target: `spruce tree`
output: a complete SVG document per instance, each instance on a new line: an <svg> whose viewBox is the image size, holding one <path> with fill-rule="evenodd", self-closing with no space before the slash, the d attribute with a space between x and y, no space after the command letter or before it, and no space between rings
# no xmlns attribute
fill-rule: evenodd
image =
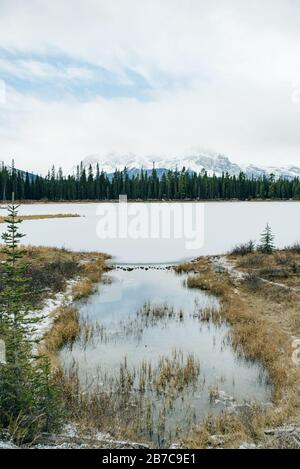
<svg viewBox="0 0 300 469"><path fill-rule="evenodd" d="M263 253L270 254L271 254L275 251L274 236L271 229L270 225L267 223L266 227L264 231L261 236L261 243L259 247L259 251Z"/></svg>
<svg viewBox="0 0 300 469"><path fill-rule="evenodd" d="M37 355L36 325L42 318L31 315L34 308L32 291L29 286L30 279L27 274L29 265L24 261L25 251L20 248L19 244L24 235L19 232L20 221L17 216L18 206L13 203L8 207L7 230L2 236L5 245L2 252L7 259L1 264L0 277L0 338L5 341L6 355L6 364L0 364L0 430L19 442L32 440L41 432L56 428L60 423L61 410L59 396L50 369L48 359Z"/></svg>

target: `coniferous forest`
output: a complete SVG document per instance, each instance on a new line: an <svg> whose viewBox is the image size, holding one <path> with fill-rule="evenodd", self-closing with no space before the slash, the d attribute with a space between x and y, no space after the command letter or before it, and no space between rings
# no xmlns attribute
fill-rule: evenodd
<svg viewBox="0 0 300 469"><path fill-rule="evenodd" d="M300 178L288 179L276 179L273 174L259 178L247 178L245 174L241 173L237 176L231 176L227 173L220 176L209 175L204 170L199 174L185 170L171 170L159 175L155 168L151 171L141 171L132 176L125 167L123 171L116 170L113 175L106 175L97 164L95 171L91 166L85 169L82 164L78 166L75 174L64 175L61 168L57 170L53 166L46 176L36 176L16 169L3 166L0 169L0 196L2 200L10 200L13 191L17 200L44 200L55 201L64 200L68 201L79 200L117 200L120 194L126 194L130 200L224 200L235 199L239 200L272 199L286 200L291 199L300 200Z"/></svg>

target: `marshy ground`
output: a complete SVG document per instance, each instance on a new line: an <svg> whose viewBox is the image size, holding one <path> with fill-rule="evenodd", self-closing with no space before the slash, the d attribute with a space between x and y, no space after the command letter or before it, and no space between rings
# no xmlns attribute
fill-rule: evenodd
<svg viewBox="0 0 300 469"><path fill-rule="evenodd" d="M219 313L220 304L213 294L186 287L189 277L185 274L177 274L171 269L152 269L141 266L134 269L115 269L109 275L110 281L101 286L86 302L76 303L80 314L80 333L76 341L63 348L60 357L68 383L75 392L70 392L72 405L78 421L84 419L98 431L108 432L118 439L129 439L165 448L182 438L195 423L199 422L210 412L216 414L225 407L234 407L238 402L242 404L245 399L269 402L270 394L267 377L258 363L251 363L233 352L228 336L229 328L221 319Z"/></svg>
<svg viewBox="0 0 300 469"><path fill-rule="evenodd" d="M230 325L231 341L237 352L252 360L259 360L267 371L273 386L272 406L263 412L256 407L245 409L240 413L223 413L216 417L209 417L199 426L192 429L189 436L183 443L186 447L205 447L210 446L237 447L244 442L253 443L262 447L292 447L299 448L300 404L300 366L292 359L294 351L293 346L295 339L300 337L300 250L296 247L268 255L255 252L243 256L233 255L221 258L201 258L178 268L187 272L198 271L189 277L188 284L191 288L199 288L212 292L220 298L221 306L219 313L222 319ZM280 427L278 431L272 427Z"/></svg>
<svg viewBox="0 0 300 469"><path fill-rule="evenodd" d="M257 253L216 257L205 257L177 266L176 271L187 274L185 278L186 286L193 291L204 291L218 299L219 308L205 306L196 320L208 327L229 327L229 344L241 358L262 365L272 385L272 403L265 406L253 403L226 406L222 411L206 416L201 423L194 422L192 414L187 432L175 431L177 444L187 448L229 447L236 448L242 445L254 445L258 447L299 447L300 407L300 367L292 360L294 340L300 337L300 250L295 248L268 255ZM180 347L175 347L170 355L162 355L154 365L150 360L143 360L140 366L130 367L125 359L121 362L117 373L112 377L99 369L99 374L106 387L93 386L88 393L82 390L82 383L76 362L66 375L59 359L60 350L67 348L72 349L76 343L83 349L100 340L104 345L117 340L103 324L91 323L81 318L77 306L96 292L101 278L106 285L111 281L103 275L107 268L107 256L97 253L74 253L60 249L28 247L26 257L31 265L28 273L34 285L40 287L37 296L37 305L42 305L44 300L64 290L71 280L72 303L62 304L52 313L53 319L42 343L40 352L47 353L51 358L54 370L63 390L65 404L69 417L79 431L75 441L85 441L88 434L92 445L100 447L108 442L107 433L99 441L93 437L99 432L99 421L104 432L109 431L115 439L109 442L113 448L117 439L127 439L149 444L146 434L142 437L141 425L148 430L148 435L154 432L152 404L154 394L164 403L158 408L160 431L163 435L167 414L185 390L191 391L201 379L202 365L194 354L183 354ZM127 335L138 334L152 327L165 328L169 321L179 324L192 318L183 308L165 304L158 306L145 303L137 311L131 323L123 323L121 333ZM230 402L231 396L224 393L221 383L209 386L209 398L212 402ZM125 423L136 416L131 428Z"/></svg>

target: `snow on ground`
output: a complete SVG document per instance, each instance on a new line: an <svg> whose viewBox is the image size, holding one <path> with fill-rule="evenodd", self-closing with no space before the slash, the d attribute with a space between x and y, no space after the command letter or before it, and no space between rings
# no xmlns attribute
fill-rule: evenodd
<svg viewBox="0 0 300 469"><path fill-rule="evenodd" d="M69 306L73 301L72 290L74 286L78 281L78 279L72 279L67 282L67 286L64 292L57 293L54 298L50 298L45 301L42 309L36 310L29 315L33 318L38 318L41 320L35 326L34 339L40 339L50 330L55 319L55 315L54 312L60 307L65 306Z"/></svg>
<svg viewBox="0 0 300 469"><path fill-rule="evenodd" d="M1 441L0 439L0 450L3 449L17 449L17 447L13 444L9 442Z"/></svg>
<svg viewBox="0 0 300 469"><path fill-rule="evenodd" d="M237 270L235 264L229 260L226 256L216 256L211 259L211 261L215 270L221 272L227 272L230 276L232 278L239 281L244 279L245 278L247 274L243 272Z"/></svg>
<svg viewBox="0 0 300 469"><path fill-rule="evenodd" d="M40 441L32 446L31 449L87 449L91 448L112 449L148 449L147 445L141 443L124 440L116 440L108 433L98 432L87 434L83 434L81 430L72 424L66 424L61 433L57 435L46 435L40 438ZM9 442L0 441L0 449L18 449L18 447Z"/></svg>

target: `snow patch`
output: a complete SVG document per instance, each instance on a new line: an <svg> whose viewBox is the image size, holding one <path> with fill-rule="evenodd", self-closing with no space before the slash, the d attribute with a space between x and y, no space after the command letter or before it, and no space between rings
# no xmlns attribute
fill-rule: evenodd
<svg viewBox="0 0 300 469"><path fill-rule="evenodd" d="M13 444L11 442L7 442L3 441L0 440L0 449L17 449L17 447Z"/></svg>
<svg viewBox="0 0 300 469"><path fill-rule="evenodd" d="M72 279L67 282L67 286L65 291L58 293L52 298L45 300L44 304L42 309L36 310L31 312L30 315L33 318L38 318L41 320L35 326L35 330L33 334L33 339L40 340L51 328L55 319L55 310L63 306L69 306L73 301L72 290L74 286L78 282L78 278L76 279Z"/></svg>
<svg viewBox="0 0 300 469"><path fill-rule="evenodd" d="M247 274L243 272L237 270L235 264L229 260L226 256L216 256L211 259L211 261L213 265L215 271L222 272L227 272L230 276L232 279L240 281L246 278Z"/></svg>

